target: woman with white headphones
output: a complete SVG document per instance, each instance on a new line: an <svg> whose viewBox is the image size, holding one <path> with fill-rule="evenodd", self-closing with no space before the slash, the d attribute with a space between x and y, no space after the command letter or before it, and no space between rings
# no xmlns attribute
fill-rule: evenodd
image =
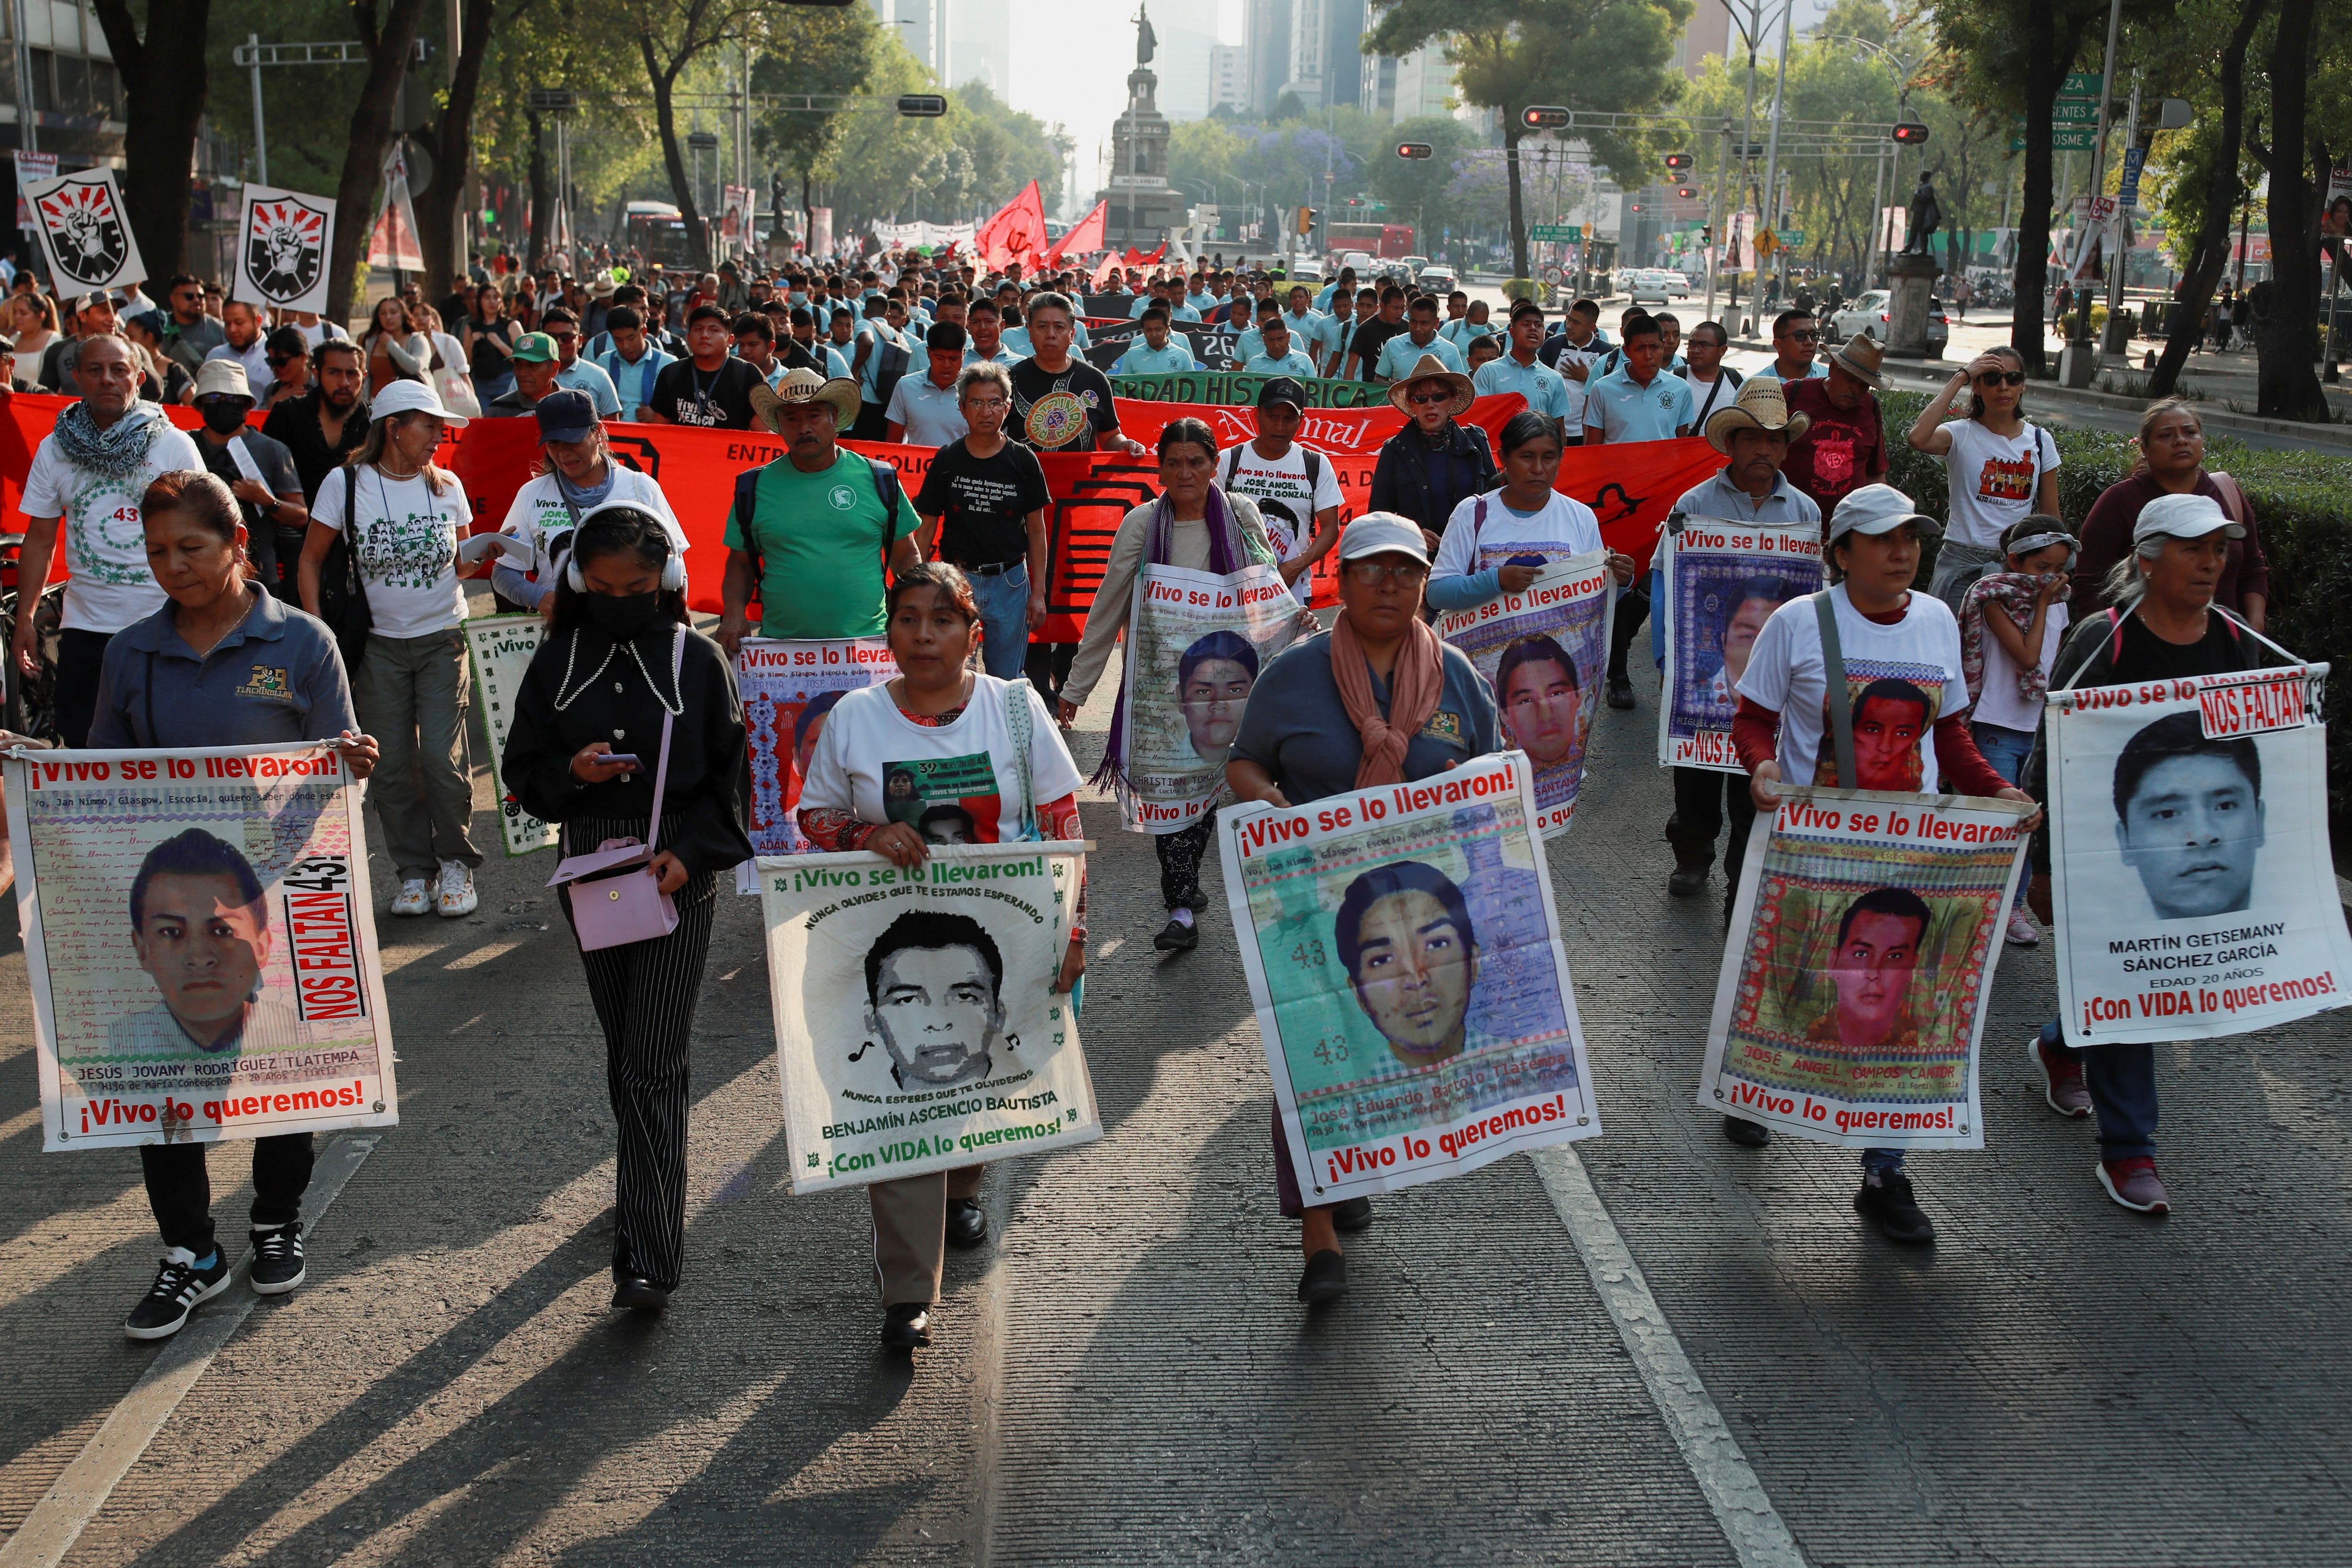
<svg viewBox="0 0 2352 1568"><path fill-rule="evenodd" d="M577 858L627 843L650 847L650 889L640 889L656 921L643 936L607 944L584 900L621 898L623 879L573 880L564 889L565 911L581 941L588 989L607 1044L609 1093L619 1131L614 1307L658 1313L679 1281L682 1258L690 1032L709 944L720 875L754 854L744 827L745 722L732 668L717 645L688 626L685 566L659 517L617 502L584 511L561 570L550 631L523 679L503 760L504 777L528 812L564 826L561 853Z"/></svg>

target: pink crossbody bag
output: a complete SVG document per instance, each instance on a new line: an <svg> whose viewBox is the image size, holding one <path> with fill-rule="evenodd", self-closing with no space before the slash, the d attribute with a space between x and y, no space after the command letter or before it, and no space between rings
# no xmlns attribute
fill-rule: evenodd
<svg viewBox="0 0 2352 1568"><path fill-rule="evenodd" d="M567 889L578 944L585 952L664 937L676 929L679 919L671 896L661 891L651 862L656 851L674 718L665 708L653 805L646 842L627 838L604 839L597 852L563 857L547 885ZM680 628L673 643L673 690L683 696L679 679L685 634Z"/></svg>

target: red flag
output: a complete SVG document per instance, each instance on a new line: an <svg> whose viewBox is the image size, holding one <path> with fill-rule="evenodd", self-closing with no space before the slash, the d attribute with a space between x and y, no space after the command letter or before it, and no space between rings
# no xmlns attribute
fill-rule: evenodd
<svg viewBox="0 0 2352 1568"><path fill-rule="evenodd" d="M1095 269L1091 281L1092 290L1098 293L1104 291L1108 283L1118 274L1120 264L1117 252L1106 251L1101 261Z"/></svg>
<svg viewBox="0 0 2352 1568"><path fill-rule="evenodd" d="M1101 247L1104 244L1108 203L1106 198L1045 253L1045 264L1050 267L1059 266L1067 256L1088 253Z"/></svg>
<svg viewBox="0 0 2352 1568"><path fill-rule="evenodd" d="M1032 264L1049 245L1038 184L1033 179L1013 200L979 228L973 243L986 268L1000 271L1014 261Z"/></svg>

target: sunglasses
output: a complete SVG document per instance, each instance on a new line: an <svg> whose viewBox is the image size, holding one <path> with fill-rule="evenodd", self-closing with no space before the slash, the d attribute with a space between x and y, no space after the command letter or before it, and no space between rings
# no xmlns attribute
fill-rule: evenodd
<svg viewBox="0 0 2352 1568"><path fill-rule="evenodd" d="M1356 582L1365 586L1379 586L1392 580L1403 587L1414 587L1422 584L1429 574L1429 567L1415 563L1386 563L1374 561L1356 561L1348 563L1348 570Z"/></svg>
<svg viewBox="0 0 2352 1568"><path fill-rule="evenodd" d="M1434 393L1419 395L1408 394L1407 402L1417 406L1434 406L1447 405L1454 401L1454 394L1450 390L1444 390Z"/></svg>
<svg viewBox="0 0 2352 1568"><path fill-rule="evenodd" d="M1977 384L1988 386L2000 385L2020 386L2027 380L2026 373L2021 371L1990 372L1978 374L1974 379Z"/></svg>
<svg viewBox="0 0 2352 1568"><path fill-rule="evenodd" d="M1813 331L1792 331L1787 334L1792 342L1811 342L1818 341L1818 332Z"/></svg>

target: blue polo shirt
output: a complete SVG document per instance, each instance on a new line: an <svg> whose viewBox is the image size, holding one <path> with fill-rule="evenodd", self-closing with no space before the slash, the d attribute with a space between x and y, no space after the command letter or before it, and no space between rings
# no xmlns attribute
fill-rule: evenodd
<svg viewBox="0 0 2352 1568"><path fill-rule="evenodd" d="M1172 335L1164 346L1156 350L1139 339L1112 364L1110 374L1119 375L1140 375L1202 370L1202 366L1192 354L1186 340Z"/></svg>
<svg viewBox="0 0 2352 1568"><path fill-rule="evenodd" d="M1600 431L1607 444L1674 439L1678 428L1692 422L1693 402L1689 383L1661 369L1645 387L1633 381L1623 367L1596 379L1586 389L1584 424L1588 432Z"/></svg>
<svg viewBox="0 0 2352 1568"><path fill-rule="evenodd" d="M244 621L201 658L179 637L171 603L115 635L105 650L97 708L87 742L94 749L212 747L295 743L336 738L344 730L359 731L341 658L333 634L323 622L261 591Z"/></svg>
<svg viewBox="0 0 2352 1568"><path fill-rule="evenodd" d="M1530 410L1559 419L1567 419L1571 407L1566 379L1558 372L1539 362L1523 366L1508 353L1481 366L1473 377L1474 386L1479 395L1517 394L1525 398Z"/></svg>
<svg viewBox="0 0 2352 1568"><path fill-rule="evenodd" d="M1410 374L1424 355L1434 355L1448 370L1457 373L1466 373L1462 351L1440 336L1433 336L1427 345L1414 345L1409 331L1391 338L1383 347L1373 374L1376 377L1392 382Z"/></svg>
<svg viewBox="0 0 2352 1568"><path fill-rule="evenodd" d="M1305 379L1314 378L1314 367L1305 353L1294 349L1282 359L1276 360L1262 351L1248 357L1242 366L1241 374L1255 375L1286 375Z"/></svg>

